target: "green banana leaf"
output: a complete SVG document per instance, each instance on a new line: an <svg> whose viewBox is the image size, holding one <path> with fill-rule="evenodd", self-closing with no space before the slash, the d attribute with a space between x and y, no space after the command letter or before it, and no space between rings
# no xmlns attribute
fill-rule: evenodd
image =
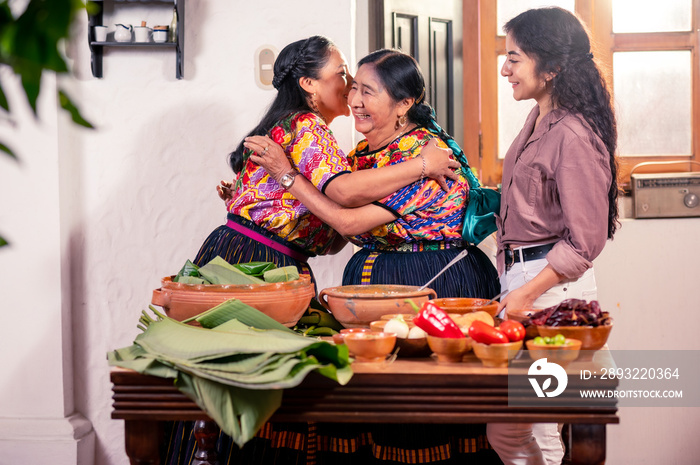
<svg viewBox="0 0 700 465"><path fill-rule="evenodd" d="M298 335L298 333L288 328L267 315L248 305L239 305L234 299L230 299L209 310L200 315L211 312L212 313L222 312L231 318L228 322L219 325L214 329L223 331L232 330L238 327L237 325L241 323L250 327L261 329L273 329Z"/></svg>
<svg viewBox="0 0 700 465"><path fill-rule="evenodd" d="M221 303L221 308L196 317L216 325L211 329L189 325L167 318L151 306L157 320L144 311L139 320L143 332L135 338L134 345L108 352L109 365L133 369L140 373L173 379L177 387L195 402L240 446L249 441L280 405L283 389L299 385L310 372L315 371L344 385L353 377L346 345L337 346L318 339L306 337L282 325L253 308L235 301Z"/></svg>
<svg viewBox="0 0 700 465"><path fill-rule="evenodd" d="M177 276L174 278L174 282L176 282L186 284L210 284L209 282L204 279L200 277L192 276Z"/></svg>
<svg viewBox="0 0 700 465"><path fill-rule="evenodd" d="M263 275L263 279L267 282L284 282L298 280L299 278L299 274L298 269L294 266L286 266L266 271Z"/></svg>
<svg viewBox="0 0 700 465"><path fill-rule="evenodd" d="M176 386L196 402L198 406L212 418L224 432L231 436L239 447L245 445L281 405L282 390L256 391L251 391L190 376L184 374L176 381Z"/></svg>
<svg viewBox="0 0 700 465"><path fill-rule="evenodd" d="M135 342L150 353L171 357L177 359L186 359L199 361L242 353L256 353L272 351L280 353L286 353L298 351L318 341L311 338L306 338L300 335L273 330L257 330L249 327L247 331L214 331L203 328L189 326L171 319L165 319L156 323L149 325L145 332L136 337ZM261 337L264 332L266 337Z"/></svg>
<svg viewBox="0 0 700 465"><path fill-rule="evenodd" d="M189 260L188 259L176 276L174 281L178 282L182 282L180 278L188 276L191 277L200 277L199 267Z"/></svg>
<svg viewBox="0 0 700 465"><path fill-rule="evenodd" d="M246 263L233 264L232 266L249 275L258 277L263 276L265 272L272 270L276 268L275 264L271 262L250 262Z"/></svg>
<svg viewBox="0 0 700 465"><path fill-rule="evenodd" d="M212 284L263 284L263 280L247 274L217 256L217 257L205 265L199 268L199 272L201 276Z"/></svg>

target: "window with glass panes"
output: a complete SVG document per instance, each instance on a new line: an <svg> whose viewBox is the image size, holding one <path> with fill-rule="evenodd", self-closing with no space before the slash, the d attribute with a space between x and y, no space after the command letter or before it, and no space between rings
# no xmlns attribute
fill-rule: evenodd
<svg viewBox="0 0 700 465"><path fill-rule="evenodd" d="M613 97L618 123L618 151L620 166L620 181L623 187L628 185L630 172L698 171L700 132L695 128L700 125L700 60L698 55L699 35L700 0L464 0L465 124L465 149L485 184L495 186L500 183L503 158L535 101L516 102L512 97L512 90L500 73L505 57L505 39L502 27L504 23L526 9L547 6L558 6L576 13L591 31L595 60L603 69Z"/></svg>

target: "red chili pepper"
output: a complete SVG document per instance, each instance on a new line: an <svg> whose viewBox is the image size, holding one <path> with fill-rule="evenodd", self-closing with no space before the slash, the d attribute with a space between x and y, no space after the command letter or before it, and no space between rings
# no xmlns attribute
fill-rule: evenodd
<svg viewBox="0 0 700 465"><path fill-rule="evenodd" d="M485 344L504 343L508 343L509 341L506 335L501 331L487 324L482 321L476 320L471 325L468 331L469 335L474 341Z"/></svg>
<svg viewBox="0 0 700 465"><path fill-rule="evenodd" d="M464 338L465 336L462 332L457 324L451 319L447 313L436 305L430 302L425 302L420 309L411 299L405 299L406 302L413 306L414 310L418 313L412 320L414 324L422 329L428 334L432 336L447 338Z"/></svg>

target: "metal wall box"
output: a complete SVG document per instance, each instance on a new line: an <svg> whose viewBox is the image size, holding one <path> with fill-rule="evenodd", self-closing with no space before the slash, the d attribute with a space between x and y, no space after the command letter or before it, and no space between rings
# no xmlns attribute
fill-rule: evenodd
<svg viewBox="0 0 700 465"><path fill-rule="evenodd" d="M700 217L700 172L685 172L681 173L639 174L631 174L633 209L636 218L692 217Z"/></svg>

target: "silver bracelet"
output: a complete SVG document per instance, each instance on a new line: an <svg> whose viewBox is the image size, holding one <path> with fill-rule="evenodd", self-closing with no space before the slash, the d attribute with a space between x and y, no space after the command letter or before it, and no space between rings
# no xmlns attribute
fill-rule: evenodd
<svg viewBox="0 0 700 465"><path fill-rule="evenodd" d="M421 172L420 181L421 181L424 179L425 175L426 165L426 161L424 156L421 152L420 156L422 160L422 168Z"/></svg>

